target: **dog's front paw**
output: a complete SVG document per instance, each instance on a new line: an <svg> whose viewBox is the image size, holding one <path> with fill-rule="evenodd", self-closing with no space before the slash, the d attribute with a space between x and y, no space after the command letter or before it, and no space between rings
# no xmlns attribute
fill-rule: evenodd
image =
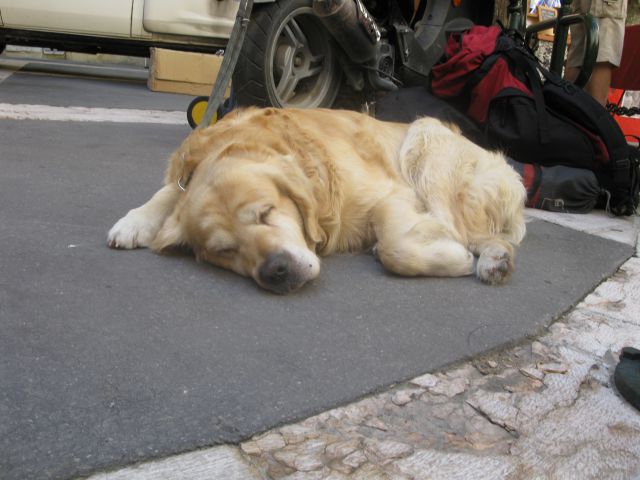
<svg viewBox="0 0 640 480"><path fill-rule="evenodd" d="M124 217L117 221L108 233L107 242L108 246L112 248L123 249L131 249L148 247L158 231L158 226L153 222L146 218L144 214L137 209L133 209L127 213Z"/></svg>
<svg viewBox="0 0 640 480"><path fill-rule="evenodd" d="M500 285L508 282L515 268L512 255L504 249L497 247L489 247L480 254L477 265L477 276L481 281L490 285Z"/></svg>

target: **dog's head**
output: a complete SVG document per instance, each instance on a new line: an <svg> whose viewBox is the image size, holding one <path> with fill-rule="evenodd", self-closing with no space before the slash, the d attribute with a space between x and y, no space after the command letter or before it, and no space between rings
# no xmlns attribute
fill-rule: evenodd
<svg viewBox="0 0 640 480"><path fill-rule="evenodd" d="M320 263L315 251L323 236L317 221L316 205L309 182L293 159L285 155L274 155L256 161L245 152L233 153L228 152L216 158L203 161L190 174L190 181L172 213L165 222L152 244L153 250L160 251L179 245L190 246L198 259L252 278L261 286L276 293L290 293L318 275Z"/></svg>

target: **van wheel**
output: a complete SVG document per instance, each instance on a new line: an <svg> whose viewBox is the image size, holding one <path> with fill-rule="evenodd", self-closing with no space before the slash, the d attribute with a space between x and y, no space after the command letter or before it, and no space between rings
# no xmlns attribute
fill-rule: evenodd
<svg viewBox="0 0 640 480"><path fill-rule="evenodd" d="M333 103L340 87L342 72L337 60L332 38L313 11L312 0L280 0L275 3L255 5L247 30L244 43L232 79L239 106L248 105L303 108L330 107Z"/></svg>

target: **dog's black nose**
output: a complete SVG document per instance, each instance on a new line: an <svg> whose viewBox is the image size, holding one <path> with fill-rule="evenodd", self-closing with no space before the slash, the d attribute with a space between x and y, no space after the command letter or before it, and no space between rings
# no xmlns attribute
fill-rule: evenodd
<svg viewBox="0 0 640 480"><path fill-rule="evenodd" d="M282 287L289 280L291 265L291 259L289 253L279 253L269 255L259 269L260 281L268 287Z"/></svg>

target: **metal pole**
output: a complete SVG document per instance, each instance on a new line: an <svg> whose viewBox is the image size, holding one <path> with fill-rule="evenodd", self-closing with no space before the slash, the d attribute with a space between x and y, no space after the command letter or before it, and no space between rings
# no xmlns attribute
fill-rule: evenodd
<svg viewBox="0 0 640 480"><path fill-rule="evenodd" d="M558 17L555 25L554 38L550 63L550 71L551 71L561 76L562 72L567 44L567 40L570 27L562 22L562 18L571 12L571 6L572 0L562 0L560 8L557 9L558 13Z"/></svg>
<svg viewBox="0 0 640 480"><path fill-rule="evenodd" d="M203 118L197 128L204 128L210 125L212 117L217 111L223 100L224 94L229 83L237 62L243 43L245 34L248 26L253 4L253 0L240 0L240 3L237 14L218 75L214 84Z"/></svg>
<svg viewBox="0 0 640 480"><path fill-rule="evenodd" d="M583 63L577 78L574 82L578 87L583 87L589 80L596 63L599 47L599 26L595 18L590 14L583 14L583 20L586 36L586 47L585 54L583 58Z"/></svg>
<svg viewBox="0 0 640 480"><path fill-rule="evenodd" d="M510 30L514 30L524 35L526 25L525 24L525 17L524 10L525 6L522 0L510 0L507 12L508 12L509 23L508 27Z"/></svg>

